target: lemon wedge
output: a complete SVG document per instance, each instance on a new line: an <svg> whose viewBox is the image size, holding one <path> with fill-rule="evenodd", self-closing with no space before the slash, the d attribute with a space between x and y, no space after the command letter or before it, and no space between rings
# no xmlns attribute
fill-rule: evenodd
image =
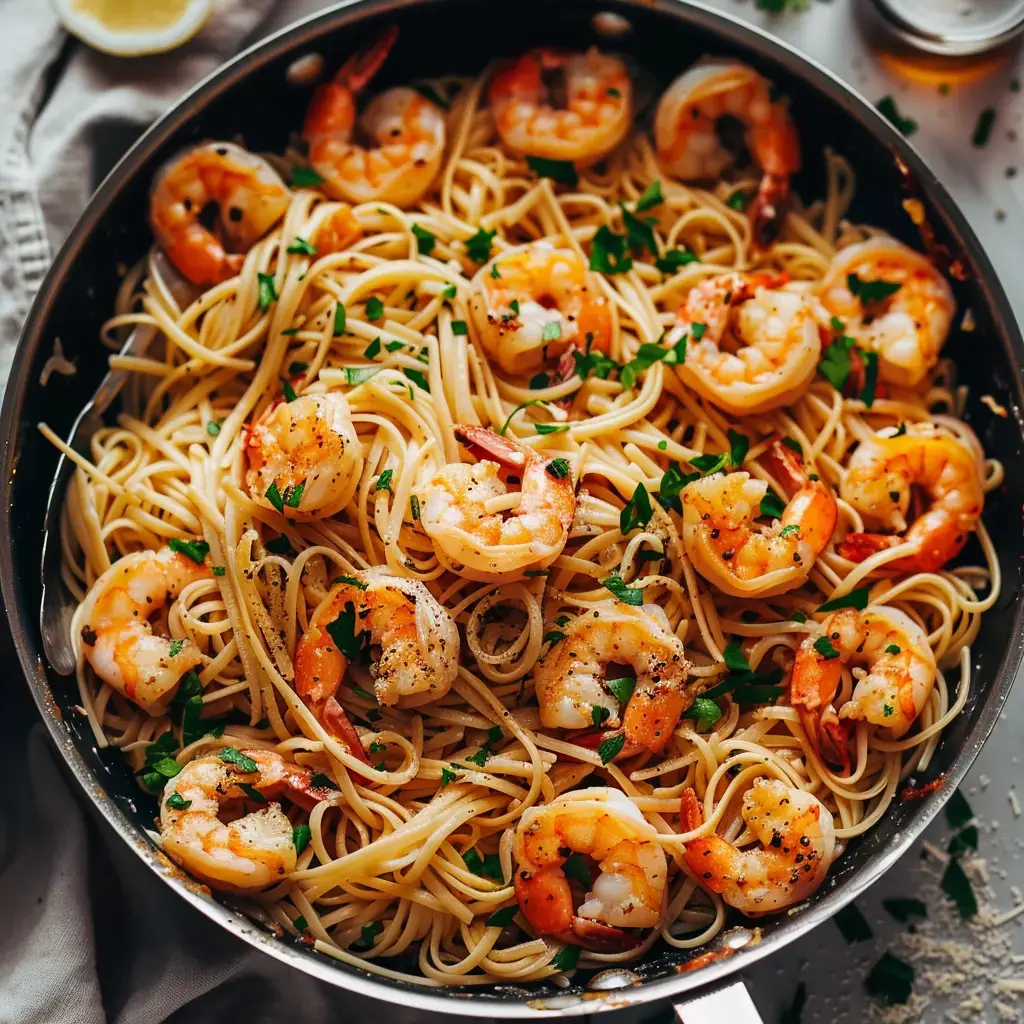
<svg viewBox="0 0 1024 1024"><path fill-rule="evenodd" d="M201 27L212 11L214 0L54 0L58 15L68 31L98 50L118 56L134 56L164 52L177 47L192 37Z"/></svg>

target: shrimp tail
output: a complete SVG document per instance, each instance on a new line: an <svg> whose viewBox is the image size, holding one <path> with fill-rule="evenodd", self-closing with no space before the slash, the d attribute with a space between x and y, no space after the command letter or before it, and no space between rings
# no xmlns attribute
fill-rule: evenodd
<svg viewBox="0 0 1024 1024"><path fill-rule="evenodd" d="M847 535L836 549L840 556L858 563L881 551L887 550L904 542L902 538L892 535L887 535L862 532L855 532Z"/></svg>
<svg viewBox="0 0 1024 1024"><path fill-rule="evenodd" d="M334 696L330 696L324 706L323 718L324 724L330 733L343 742L348 748L353 757L357 758L367 765L371 764L358 734L343 708Z"/></svg>
<svg viewBox="0 0 1024 1024"><path fill-rule="evenodd" d="M699 801L693 788L687 788L680 796L680 818L685 832L693 831L703 825L703 816Z"/></svg>
<svg viewBox="0 0 1024 1024"><path fill-rule="evenodd" d="M454 428L456 437L464 444L477 459L492 459L509 469L522 469L526 464L528 454L524 447L511 438L496 433L487 428L473 425L461 425Z"/></svg>
<svg viewBox="0 0 1024 1024"><path fill-rule="evenodd" d="M770 246L777 236L784 218L790 192L789 176L766 173L762 178L757 192L751 204L749 213L755 249L762 250Z"/></svg>
<svg viewBox="0 0 1024 1024"><path fill-rule="evenodd" d="M561 941L580 946L585 949L595 952L611 953L624 952L635 948L641 944L640 939L619 928L613 927L591 919L573 916L571 931L553 936Z"/></svg>
<svg viewBox="0 0 1024 1024"><path fill-rule="evenodd" d="M334 76L334 82L354 93L362 91L378 72L388 57L399 35L399 25L393 24L387 27L374 41L354 54L345 61Z"/></svg>

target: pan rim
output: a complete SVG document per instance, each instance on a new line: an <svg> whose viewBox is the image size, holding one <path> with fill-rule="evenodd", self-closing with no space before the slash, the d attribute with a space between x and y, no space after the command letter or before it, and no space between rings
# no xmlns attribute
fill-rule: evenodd
<svg viewBox="0 0 1024 1024"><path fill-rule="evenodd" d="M135 142L97 188L49 269L31 305L20 336L0 414L5 494L0 562L0 584L19 661L44 722L65 763L100 814L145 864L200 912L243 941L321 981L379 999L393 998L398 991L411 1007L439 1012L499 1017L577 1015L622 1008L710 987L808 932L871 886L903 855L962 780L995 725L1012 684L1021 672L1024 604L1016 610L1009 645L995 674L977 721L939 791L925 797L914 828L850 880L790 921L783 931L701 970L646 982L631 989L534 999L492 995L485 987L472 991L398 983L276 939L237 911L213 899L183 877L155 847L141 840L138 825L112 800L59 723L35 634L34 610L24 606L13 557L11 492L18 458L16 428L21 425L28 370L43 339L43 328L83 245L115 198L141 167L193 115L263 65L367 17L422 6L435 0L345 0L283 28L248 48L201 80ZM1004 289L982 246L954 200L913 147L864 98L822 65L756 26L692 0L616 0L611 6L656 9L665 17L706 30L725 45L740 46L783 65L857 121L908 168L932 204L963 241L975 268L978 286L994 316L996 331L1012 365L1024 367L1024 343ZM1024 383L1019 369L1013 380L1017 401L1024 405Z"/></svg>

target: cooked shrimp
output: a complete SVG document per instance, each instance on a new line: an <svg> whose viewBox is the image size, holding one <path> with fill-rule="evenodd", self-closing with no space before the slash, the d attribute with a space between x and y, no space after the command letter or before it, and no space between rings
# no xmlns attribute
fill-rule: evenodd
<svg viewBox="0 0 1024 1024"><path fill-rule="evenodd" d="M356 241L363 236L363 228L348 204L340 204L321 224L317 231L316 240L317 255L322 256L327 254L346 250Z"/></svg>
<svg viewBox="0 0 1024 1024"><path fill-rule="evenodd" d="M381 653L371 668L376 699L385 706L414 707L444 697L457 673L460 641L454 621L421 582L388 575L380 571L369 570L337 582L315 612L295 651L295 690L326 728L349 746L354 756L364 757L361 746L335 696L350 662L359 654L365 641Z"/></svg>
<svg viewBox="0 0 1024 1024"><path fill-rule="evenodd" d="M541 721L548 728L581 729L598 723L614 729L624 726L626 742L658 753L663 749L685 709L691 704L695 695L686 685L689 666L682 641L673 634L663 610L654 604L635 609L612 599L601 606L585 610L564 628L565 638L554 643L536 666L534 676ZM636 672L636 685L622 715L619 701L605 685L606 669L611 663L630 665Z"/></svg>
<svg viewBox="0 0 1024 1024"><path fill-rule="evenodd" d="M830 488L806 472L801 457L776 439L768 450L777 476L793 493L780 518L769 527L753 525L768 485L744 472L716 474L688 483L681 493L683 516L683 538L686 551L697 571L725 593L739 597L770 596L790 590L804 583L816 559L830 541L837 519L836 499Z"/></svg>
<svg viewBox="0 0 1024 1024"><path fill-rule="evenodd" d="M81 635L85 657L99 678L152 715L164 714L182 676L204 661L200 651L191 640L157 635L148 620L178 596L190 583L212 577L209 567L166 547L156 551L142 551L123 556L96 580L82 605L77 621L82 621Z"/></svg>
<svg viewBox="0 0 1024 1024"><path fill-rule="evenodd" d="M666 856L657 841L657 832L628 797L618 789L597 787L566 793L547 805L527 809L515 832L514 851L517 866L514 884L518 904L535 934L594 949L626 949L637 944L637 939L620 929L652 929L660 924L667 876ZM575 900L563 866L572 853L591 859L599 872L581 901Z"/></svg>
<svg viewBox="0 0 1024 1024"><path fill-rule="evenodd" d="M313 787L311 771L284 759L280 754L264 750L227 748L220 753L201 757L186 764L165 786L161 805L160 826L162 850L192 875L218 891L250 893L280 881L296 867L296 853L291 822L276 801L265 805L265 801L283 795L309 810L331 792ZM258 809L237 818L246 805L260 804ZM234 812L228 824L219 815Z"/></svg>
<svg viewBox="0 0 1024 1024"><path fill-rule="evenodd" d="M569 351L610 351L612 326L611 310L596 278L573 249L557 249L542 241L499 255L475 275L469 306L481 341L489 356L510 374L520 375L537 371L546 360Z"/></svg>
<svg viewBox="0 0 1024 1024"><path fill-rule="evenodd" d="M971 532L977 528L985 501L978 455L958 439L937 431L931 424L915 424L905 428L905 433L896 436L877 434L861 443L850 458L840 489L841 496L868 518L896 533L892 534L850 533L836 548L842 556L858 563L876 552L905 543L914 543L916 552L886 563L884 569L905 572L936 572L962 550ZM931 504L909 527L906 519L913 498L912 487Z"/></svg>
<svg viewBox="0 0 1024 1024"><path fill-rule="evenodd" d="M812 303L804 296L777 289L788 281L785 273L729 273L706 279L691 291L679 311L677 333L688 332L687 355L677 372L688 385L713 404L736 416L752 415L792 403L803 392L816 371L821 349L817 318ZM676 340L671 332L668 341Z"/></svg>
<svg viewBox="0 0 1024 1024"><path fill-rule="evenodd" d="M581 168L602 160L625 136L631 123L631 82L625 65L618 58L602 53L593 47L583 54L545 48L535 49L510 62L494 76L489 89L489 100L498 132L507 147L524 155L572 162ZM563 81L560 91L565 103L555 107L545 78L554 72L561 72Z"/></svg>
<svg viewBox="0 0 1024 1024"><path fill-rule="evenodd" d="M900 610L884 606L870 606L862 612L846 610L833 614L822 625L822 634L809 636L800 647L794 666L792 688L796 694L827 693L830 685L833 696L840 682L842 665L855 665L854 676L859 676L850 699L841 706L838 713L839 719L864 720L888 729L890 738L899 738L907 732L931 696L936 674L936 662L925 632L914 620Z"/></svg>
<svg viewBox="0 0 1024 1024"><path fill-rule="evenodd" d="M249 430L245 446L248 465L246 480L252 499L263 507L280 509L283 503L289 517L301 519L325 518L339 511L350 499L362 472L363 458L361 446L353 425L347 400L341 393L332 392L324 394L309 394L271 406Z"/></svg>
<svg viewBox="0 0 1024 1024"><path fill-rule="evenodd" d="M894 384L911 387L918 385L935 365L949 332L956 305L949 283L924 255L891 238L877 237L838 250L819 288L819 298L829 314L844 320L844 333L855 338L861 346L878 353L878 373L881 378ZM890 294L876 301L865 301L862 297L864 283L890 285Z"/></svg>
<svg viewBox="0 0 1024 1024"><path fill-rule="evenodd" d="M209 286L231 278L239 272L246 252L282 218L290 202L290 191L267 161L230 142L206 142L188 149L168 162L155 177L150 203L150 223L158 244L182 275L196 285ZM203 222L210 209L217 213L213 228L206 227Z"/></svg>
<svg viewBox="0 0 1024 1024"><path fill-rule="evenodd" d="M749 209L755 240L761 246L771 242L790 192L790 177L800 169L800 141L784 98L774 96L772 84L746 65L736 61L709 61L700 63L677 78L664 93L656 110L654 136L659 159L668 172L685 181L718 179L734 164L736 147L731 150L724 145L719 130L729 122L741 126L744 146L764 176Z"/></svg>
<svg viewBox="0 0 1024 1024"><path fill-rule="evenodd" d="M563 550L575 511L575 491L567 460L560 458L549 459L512 437L499 435L480 426L455 426L455 434L481 461L474 464L456 463L447 465L432 478L421 508L421 523L441 555L462 566L461 573L470 578L490 578L497 574L547 568ZM492 502L507 495L505 478L513 473L522 484L518 506L508 512L492 511Z"/></svg>
<svg viewBox="0 0 1024 1024"><path fill-rule="evenodd" d="M825 879L835 853L834 819L818 798L803 790L789 787L775 779L757 778L744 796L741 815L760 848L740 849L715 833L686 842L685 861L693 875L731 906L752 917L784 909L810 896ZM681 797L681 821L686 832L702 826L702 812L694 790L686 789Z"/></svg>
<svg viewBox="0 0 1024 1024"><path fill-rule="evenodd" d="M410 206L430 188L441 165L446 139L444 111L412 88L396 87L382 92L371 101L356 122L356 98L383 65L399 33L393 25L369 46L346 61L331 82L318 86L306 114L302 134L309 147L309 162L333 195L354 203L385 201L400 206ZM376 145L368 148L353 141L356 132Z"/></svg>

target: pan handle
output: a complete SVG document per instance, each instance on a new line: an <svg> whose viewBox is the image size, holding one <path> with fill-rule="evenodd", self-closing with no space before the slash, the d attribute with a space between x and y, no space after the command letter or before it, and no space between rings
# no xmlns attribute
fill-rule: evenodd
<svg viewBox="0 0 1024 1024"><path fill-rule="evenodd" d="M675 1013L681 1024L763 1024L762 1019L741 979L710 990L705 990L691 998L674 1004Z"/></svg>

